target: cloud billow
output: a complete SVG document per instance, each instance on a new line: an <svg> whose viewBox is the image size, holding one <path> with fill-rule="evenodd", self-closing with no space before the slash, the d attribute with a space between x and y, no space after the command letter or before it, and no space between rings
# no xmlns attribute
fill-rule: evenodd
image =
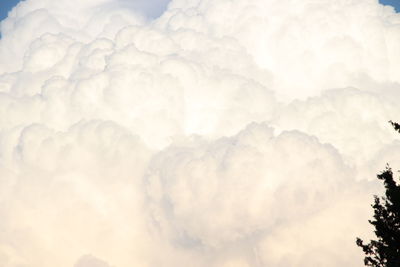
<svg viewBox="0 0 400 267"><path fill-rule="evenodd" d="M6 267L79 267L178 266L182 265L227 267L231 266L361 266L363 256L353 242L356 235L368 236L369 203L373 194L380 190L373 178L386 162L398 164L400 151L396 134L386 121L400 117L400 109L396 101L400 87L400 39L399 14L371 0L341 1L203 0L144 1L102 0L69 1L27 0L19 4L1 24L0 59L0 253L0 265Z"/></svg>

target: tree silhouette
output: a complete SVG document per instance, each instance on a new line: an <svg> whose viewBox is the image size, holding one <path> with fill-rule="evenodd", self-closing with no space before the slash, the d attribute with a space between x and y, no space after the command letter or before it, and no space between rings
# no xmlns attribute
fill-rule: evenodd
<svg viewBox="0 0 400 267"><path fill-rule="evenodd" d="M391 168L388 165L385 170L381 174L377 175L377 178L383 181L385 189L385 196L382 197L374 196L374 204L371 205L374 210L373 220L369 220L369 223L373 225L375 228L374 232L377 238L376 240L371 240L369 244L364 244L360 238L357 237L356 244L361 247L365 254L364 263L366 266L381 267L400 267L400 185L394 180ZM396 131L400 132L400 124L391 121L390 122Z"/></svg>
<svg viewBox="0 0 400 267"><path fill-rule="evenodd" d="M400 132L400 124L397 123L392 121L389 121L389 123L393 126L396 131Z"/></svg>

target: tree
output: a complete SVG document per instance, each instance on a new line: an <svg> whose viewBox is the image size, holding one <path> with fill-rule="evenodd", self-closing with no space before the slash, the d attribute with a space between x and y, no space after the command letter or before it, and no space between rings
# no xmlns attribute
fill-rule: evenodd
<svg viewBox="0 0 400 267"><path fill-rule="evenodd" d="M376 240L371 240L369 244L365 244L360 238L357 238L356 243L363 250L366 255L364 259L364 263L366 266L379 267L400 267L400 185L394 180L391 168L388 165L385 170L381 174L377 174L377 178L383 181L385 189L385 196L382 197L374 196L374 204L371 205L374 210L373 219L368 222L375 227L374 232L377 238ZM400 124L391 121L390 122L396 131L400 132Z"/></svg>

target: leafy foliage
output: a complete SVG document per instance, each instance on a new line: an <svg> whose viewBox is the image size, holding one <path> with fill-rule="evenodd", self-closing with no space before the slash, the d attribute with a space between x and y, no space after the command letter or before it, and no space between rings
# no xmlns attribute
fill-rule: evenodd
<svg viewBox="0 0 400 267"><path fill-rule="evenodd" d="M361 247L366 255L364 259L364 264L367 266L380 267L400 267L400 185L394 180L392 170L387 166L385 171L376 176L383 181L385 188L385 196L382 197L374 196L374 204L372 206L374 210L374 214L373 219L368 222L375 227L374 232L377 238L376 240L371 240L369 244L365 244L360 238L357 238L356 244ZM400 125L390 121L396 131L400 131Z"/></svg>
<svg viewBox="0 0 400 267"><path fill-rule="evenodd" d="M400 124L397 123L392 121L389 121L389 123L393 126L396 131L400 132Z"/></svg>

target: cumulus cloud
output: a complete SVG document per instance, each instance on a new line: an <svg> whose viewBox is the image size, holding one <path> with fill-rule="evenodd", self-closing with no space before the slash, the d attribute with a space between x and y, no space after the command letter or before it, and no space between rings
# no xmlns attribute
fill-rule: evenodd
<svg viewBox="0 0 400 267"><path fill-rule="evenodd" d="M82 257L81 257L79 261L76 263L74 267L109 267L109 265L105 262L94 257L90 255L86 255Z"/></svg>
<svg viewBox="0 0 400 267"><path fill-rule="evenodd" d="M337 191L344 191L344 186L348 186L350 170L343 163L333 147L319 143L315 137L311 137L299 132L284 132L275 137L272 129L264 125L252 124L235 137L221 139L211 143L195 142L183 147L173 146L158 155L150 166L151 171L148 178L148 192L156 207L155 213L162 218L168 218L166 229L172 224L172 228L178 232L172 234L182 242L189 242L218 247L225 243L233 242L254 235L259 232L269 232L279 221L279 225L308 215L317 211L337 195Z"/></svg>
<svg viewBox="0 0 400 267"><path fill-rule="evenodd" d="M226 267L265 266L362 266L362 256L354 242L355 236L370 236L368 222L371 196L381 190L373 176L388 162L399 165L400 148L397 135L386 121L400 118L399 96L400 82L400 15L374 0L338 1L212 0L133 1L123 0L27 0L18 4L1 24L0 57L0 233L0 265L7 267L53 267L204 266Z"/></svg>
<svg viewBox="0 0 400 267"><path fill-rule="evenodd" d="M161 19L161 27L171 30L190 29L215 37L231 36L247 49L259 66L270 70L274 75L274 87L283 99L291 100L295 98L303 99L316 94L322 90L345 86L365 87L365 80L380 82L399 82L400 75L397 66L400 56L396 45L399 41L398 26L398 16L391 8L380 5L374 0L346 1L276 1L257 0L251 1L184 1L174 1Z"/></svg>

